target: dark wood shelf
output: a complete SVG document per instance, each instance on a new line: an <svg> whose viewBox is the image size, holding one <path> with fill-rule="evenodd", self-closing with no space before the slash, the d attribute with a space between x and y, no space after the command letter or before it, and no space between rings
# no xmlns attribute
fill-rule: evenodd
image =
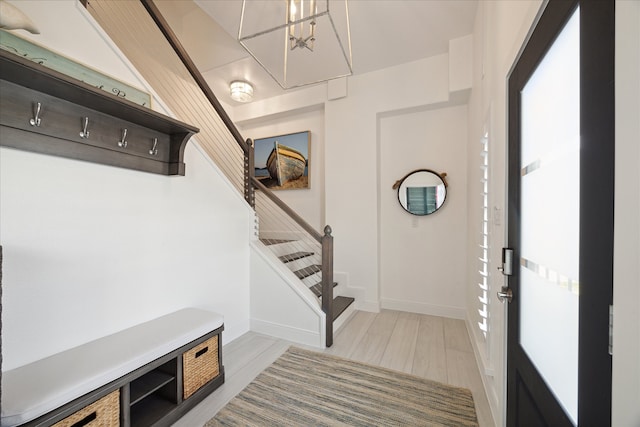
<svg viewBox="0 0 640 427"><path fill-rule="evenodd" d="M131 390L130 405L132 406L149 396L171 382L176 380L175 376L155 370L144 375L130 383Z"/></svg>
<svg viewBox="0 0 640 427"><path fill-rule="evenodd" d="M159 395L154 394L147 397L131 408L131 427L145 427L153 425L179 406L177 404Z"/></svg>
<svg viewBox="0 0 640 427"><path fill-rule="evenodd" d="M50 69L12 53L0 49L0 75L2 96L0 100L0 122L2 135L0 145L44 154L53 155L166 175L185 175L185 166L183 161L184 149L190 137L200 131L194 127ZM29 123L34 116L36 103L41 103L41 124L36 126ZM89 118L89 138L83 138L80 134L85 116ZM127 147L118 146L124 129L127 129ZM157 153L149 153L157 137Z"/></svg>

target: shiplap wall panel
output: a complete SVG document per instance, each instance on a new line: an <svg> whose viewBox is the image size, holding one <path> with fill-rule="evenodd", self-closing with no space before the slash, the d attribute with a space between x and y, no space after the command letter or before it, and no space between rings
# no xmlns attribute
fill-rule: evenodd
<svg viewBox="0 0 640 427"><path fill-rule="evenodd" d="M244 190L244 159L242 150L238 145L233 136L142 4L137 1L123 1L91 0L88 5L89 12L177 118L200 128L200 132L194 138L241 194ZM315 254L310 261L315 264L321 264L321 251L318 242L309 237L303 229L273 202L257 190L255 200L255 208L259 222L260 237L301 240L298 250L305 251L311 246Z"/></svg>
<svg viewBox="0 0 640 427"><path fill-rule="evenodd" d="M235 187L242 191L243 185L243 153L230 132L204 94L200 89L149 14L140 2L132 1L119 2L100 0L91 0L87 9L122 52L144 78L177 118L200 128L200 132L196 137L198 143L214 161Z"/></svg>

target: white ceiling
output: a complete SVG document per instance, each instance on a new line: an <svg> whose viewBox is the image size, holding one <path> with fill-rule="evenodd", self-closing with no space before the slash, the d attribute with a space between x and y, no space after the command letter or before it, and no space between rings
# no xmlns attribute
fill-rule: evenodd
<svg viewBox="0 0 640 427"><path fill-rule="evenodd" d="M354 75L361 74L447 52L449 40L472 33L478 0L348 0ZM254 100L265 99L285 92L280 87L243 48L237 40L242 4L242 0L155 0L158 7L172 27L218 98L229 105L238 105L229 97L228 86L232 80L247 80L255 86ZM264 0L273 2L282 0Z"/></svg>

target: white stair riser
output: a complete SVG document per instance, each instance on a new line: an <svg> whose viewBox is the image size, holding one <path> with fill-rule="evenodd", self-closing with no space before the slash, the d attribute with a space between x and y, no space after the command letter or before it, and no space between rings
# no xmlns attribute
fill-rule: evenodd
<svg viewBox="0 0 640 427"><path fill-rule="evenodd" d="M267 245L267 246L271 252L273 252L276 256L280 256L289 254L297 252L309 252L320 253L319 249L310 244L306 242L300 241L289 241L291 242L277 243L279 244Z"/></svg>
<svg viewBox="0 0 640 427"><path fill-rule="evenodd" d="M299 270L303 268L308 267L312 265L320 264L321 260L315 256L311 256L303 258L297 260L285 263L285 264L290 270L295 271Z"/></svg>
<svg viewBox="0 0 640 427"><path fill-rule="evenodd" d="M322 280L322 276L320 272L319 272L303 279L302 280L303 283L308 287L310 287L314 285Z"/></svg>

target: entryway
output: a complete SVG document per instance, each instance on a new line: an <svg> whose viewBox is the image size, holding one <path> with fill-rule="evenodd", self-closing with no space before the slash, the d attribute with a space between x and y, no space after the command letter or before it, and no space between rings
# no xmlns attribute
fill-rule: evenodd
<svg viewBox="0 0 640 427"><path fill-rule="evenodd" d="M546 426L611 425L611 359L609 345L609 320L613 281L614 95L614 2L582 1L550 1L509 77L509 155L508 200L509 212L508 245L514 252L506 251L505 275L512 271L503 294L514 296L508 308L507 425Z"/></svg>

